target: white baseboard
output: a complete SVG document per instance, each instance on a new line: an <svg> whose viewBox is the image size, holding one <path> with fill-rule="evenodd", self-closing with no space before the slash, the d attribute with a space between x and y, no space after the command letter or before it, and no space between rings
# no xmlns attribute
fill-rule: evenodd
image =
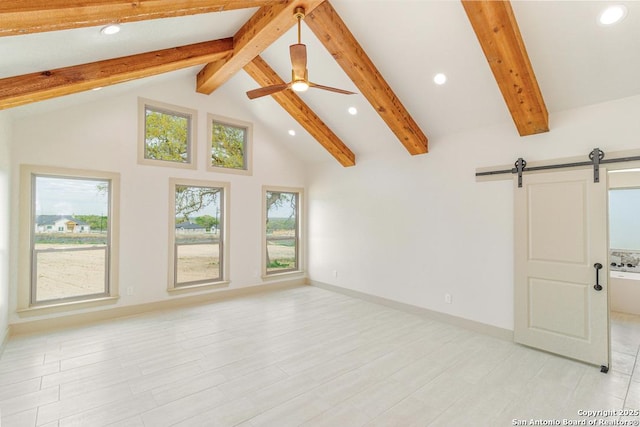
<svg viewBox="0 0 640 427"><path fill-rule="evenodd" d="M104 321L108 321L117 318L135 315L152 311L172 309L188 306L193 306L271 291L306 285L308 281L304 278L274 282L258 285L209 293L179 297L175 297L170 299L142 304L117 307L89 312L72 314L53 318L41 319L10 324L6 337L34 333L44 332Z"/></svg>
<svg viewBox="0 0 640 427"><path fill-rule="evenodd" d="M471 320L447 314L412 305L344 288L312 280L307 280L310 285L332 291L363 300L421 316L434 320L457 326L480 333L509 341L514 341L513 331Z"/></svg>
<svg viewBox="0 0 640 427"><path fill-rule="evenodd" d="M299 279L274 282L242 288L225 290L206 294L193 295L137 305L119 307L46 319L41 319L11 324L4 333L0 346L0 356L4 348L5 344L10 336L49 331L93 323L160 310L173 309L188 306L193 306L245 296L305 285L310 285L392 308L468 329L480 333L513 342L513 331L412 305L308 279Z"/></svg>

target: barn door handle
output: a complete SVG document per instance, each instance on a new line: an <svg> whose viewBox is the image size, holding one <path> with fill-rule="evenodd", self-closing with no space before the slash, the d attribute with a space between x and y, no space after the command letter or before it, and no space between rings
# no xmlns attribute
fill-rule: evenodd
<svg viewBox="0 0 640 427"><path fill-rule="evenodd" d="M602 285L599 284L599 270L602 269L603 265L600 263L596 263L595 262L594 267L596 270L596 285L595 283L594 288L596 291L600 291L603 289Z"/></svg>

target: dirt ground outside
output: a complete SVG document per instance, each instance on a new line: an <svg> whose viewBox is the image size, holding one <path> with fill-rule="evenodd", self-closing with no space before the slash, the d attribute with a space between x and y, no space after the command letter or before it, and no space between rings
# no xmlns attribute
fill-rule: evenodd
<svg viewBox="0 0 640 427"><path fill-rule="evenodd" d="M203 280L214 279L219 278L220 274L219 244L198 244L196 245L179 245L178 247L176 273L177 283L186 283Z"/></svg>
<svg viewBox="0 0 640 427"><path fill-rule="evenodd" d="M91 249L84 245L53 245L38 245L38 249L60 249L53 252L37 252L36 285L36 291L37 301L42 301L79 296L83 296L104 293L105 289L105 283L106 247Z"/></svg>
<svg viewBox="0 0 640 427"><path fill-rule="evenodd" d="M104 293L105 288L106 248L89 245L77 244L37 244L36 292L38 302L43 301ZM219 277L219 247L215 244L179 245L177 272L178 283L185 283ZM284 265L288 265L295 260L295 247L269 243L268 248L270 262L276 261ZM40 251L44 249L58 249L52 252ZM269 271L275 271L279 268L270 268Z"/></svg>

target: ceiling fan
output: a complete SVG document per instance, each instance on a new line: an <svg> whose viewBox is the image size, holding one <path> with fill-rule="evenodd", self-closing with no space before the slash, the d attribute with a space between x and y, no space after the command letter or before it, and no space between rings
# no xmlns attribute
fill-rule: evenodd
<svg viewBox="0 0 640 427"><path fill-rule="evenodd" d="M297 92L304 92L310 87L345 94L354 94L354 92L336 88L320 85L309 81L308 78L306 45L301 43L301 21L305 15L305 11L303 7L296 7L294 11L294 16L297 20L298 36L298 43L290 46L290 55L292 66L292 79L289 83L277 84L255 89L247 92L247 96L251 99L273 94L287 89L291 89Z"/></svg>

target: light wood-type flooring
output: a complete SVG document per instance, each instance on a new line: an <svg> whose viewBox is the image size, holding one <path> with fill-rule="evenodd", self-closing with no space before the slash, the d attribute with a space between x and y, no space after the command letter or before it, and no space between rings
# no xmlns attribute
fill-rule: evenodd
<svg viewBox="0 0 640 427"><path fill-rule="evenodd" d="M151 313L42 334L10 338L0 359L0 403L2 427L27 426L140 426L151 427L174 426L331 426L512 426L520 422L576 420L637 421L640 417L599 416L583 417L580 411L640 409L640 369L636 365L640 336L638 317L616 314L612 330L614 354L612 370L606 376L593 367L436 321L311 286L304 286L180 309Z"/></svg>

